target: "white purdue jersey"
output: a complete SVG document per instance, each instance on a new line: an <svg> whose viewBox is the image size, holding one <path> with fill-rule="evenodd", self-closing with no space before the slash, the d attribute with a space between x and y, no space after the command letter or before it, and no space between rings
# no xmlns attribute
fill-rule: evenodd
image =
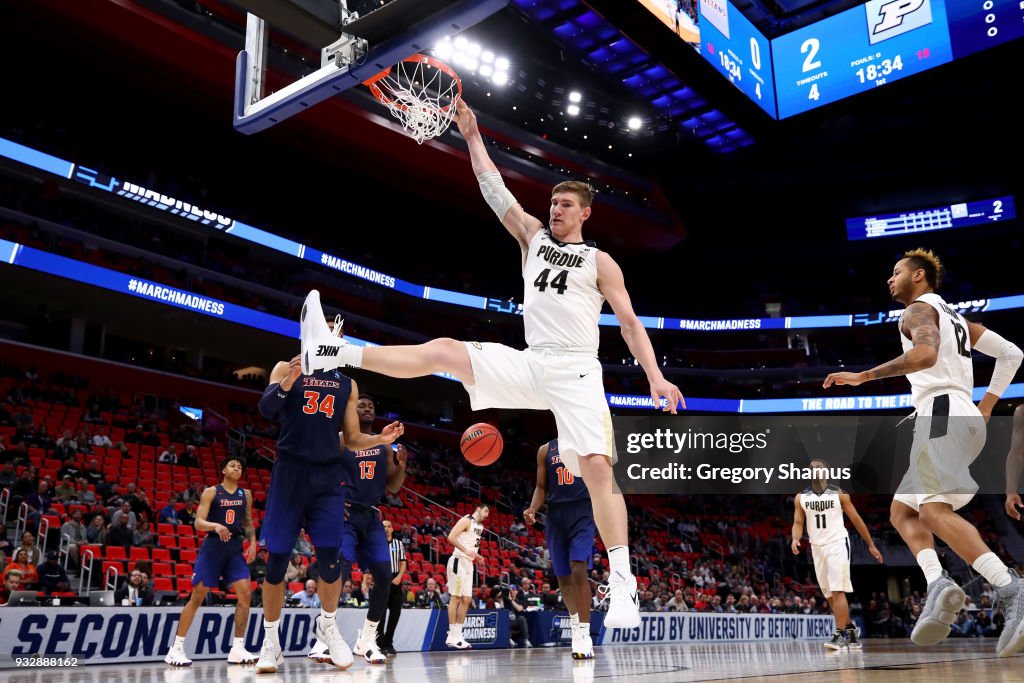
<svg viewBox="0 0 1024 683"><path fill-rule="evenodd" d="M906 375L912 387L912 402L915 408L919 408L919 399L926 394L931 394L943 389L961 391L971 396L974 382L970 338L966 322L962 316L935 293L926 293L914 301L931 305L938 313L940 338L937 362L930 368ZM913 348L913 342L902 333L904 313L900 319L900 336L904 353Z"/></svg>
<svg viewBox="0 0 1024 683"><path fill-rule="evenodd" d="M484 532L484 528L483 524L477 521L472 515L465 516L470 520L470 528L466 531L459 535L457 539L462 546L473 550L479 552L481 538ZM453 553L456 556L468 560L468 556L456 547Z"/></svg>
<svg viewBox="0 0 1024 683"><path fill-rule="evenodd" d="M523 310L526 343L529 347L562 349L592 353L596 358L599 342L599 318L604 299L597 285L597 256L600 250L591 242L577 243L562 243L551 238L548 228L538 231L530 241L523 269L525 290Z"/></svg>
<svg viewBox="0 0 1024 683"><path fill-rule="evenodd" d="M799 503L805 514L805 525L811 544L815 546L823 546L848 538L848 533L844 523L839 486L829 485L819 495L810 486L797 495Z"/></svg>

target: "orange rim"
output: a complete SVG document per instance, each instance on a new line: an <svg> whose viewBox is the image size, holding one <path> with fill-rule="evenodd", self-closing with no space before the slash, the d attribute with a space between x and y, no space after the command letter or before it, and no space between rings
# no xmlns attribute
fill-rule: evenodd
<svg viewBox="0 0 1024 683"><path fill-rule="evenodd" d="M428 55L420 54L414 54L402 60L403 62L424 63L448 75L456 83L457 91L451 103L439 108L441 112L447 112L462 94L462 85L461 80L451 67L437 59ZM396 103L387 96L376 83L391 74L391 66L383 71L363 82L364 85L368 86L372 93L382 104L402 110L409 109L406 105Z"/></svg>

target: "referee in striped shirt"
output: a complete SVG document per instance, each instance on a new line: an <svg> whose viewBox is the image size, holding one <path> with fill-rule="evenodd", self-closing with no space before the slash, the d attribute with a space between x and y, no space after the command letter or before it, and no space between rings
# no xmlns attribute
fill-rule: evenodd
<svg viewBox="0 0 1024 683"><path fill-rule="evenodd" d="M400 616L405 597L402 585L402 577L406 574L407 564L404 545L400 539L393 537L393 524L388 520L384 520L383 525L388 540L391 568L393 578L391 583L386 615L382 619L378 646L385 655L397 655L393 641L395 632Z"/></svg>

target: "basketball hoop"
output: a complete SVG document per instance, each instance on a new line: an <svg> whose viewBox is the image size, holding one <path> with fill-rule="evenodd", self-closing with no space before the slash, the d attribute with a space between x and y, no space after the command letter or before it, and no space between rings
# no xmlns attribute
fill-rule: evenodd
<svg viewBox="0 0 1024 683"><path fill-rule="evenodd" d="M455 115L457 102L462 92L461 80L451 68L435 58L416 53L364 82L375 96L401 123L411 136L420 144L441 134L447 129Z"/></svg>

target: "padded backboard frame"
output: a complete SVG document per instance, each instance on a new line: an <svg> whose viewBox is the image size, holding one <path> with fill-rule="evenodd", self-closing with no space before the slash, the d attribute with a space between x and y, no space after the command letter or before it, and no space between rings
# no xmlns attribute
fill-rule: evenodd
<svg viewBox="0 0 1024 683"><path fill-rule="evenodd" d="M321 68L271 95L263 98L263 79L266 67L267 28L264 19L248 14L246 45L236 58L234 126L240 133L251 134L264 130L373 76L411 55L425 50L445 37L455 35L482 21L505 7L510 0L395 0L344 26L340 37L366 41L366 57L344 65L338 60L327 61Z"/></svg>

